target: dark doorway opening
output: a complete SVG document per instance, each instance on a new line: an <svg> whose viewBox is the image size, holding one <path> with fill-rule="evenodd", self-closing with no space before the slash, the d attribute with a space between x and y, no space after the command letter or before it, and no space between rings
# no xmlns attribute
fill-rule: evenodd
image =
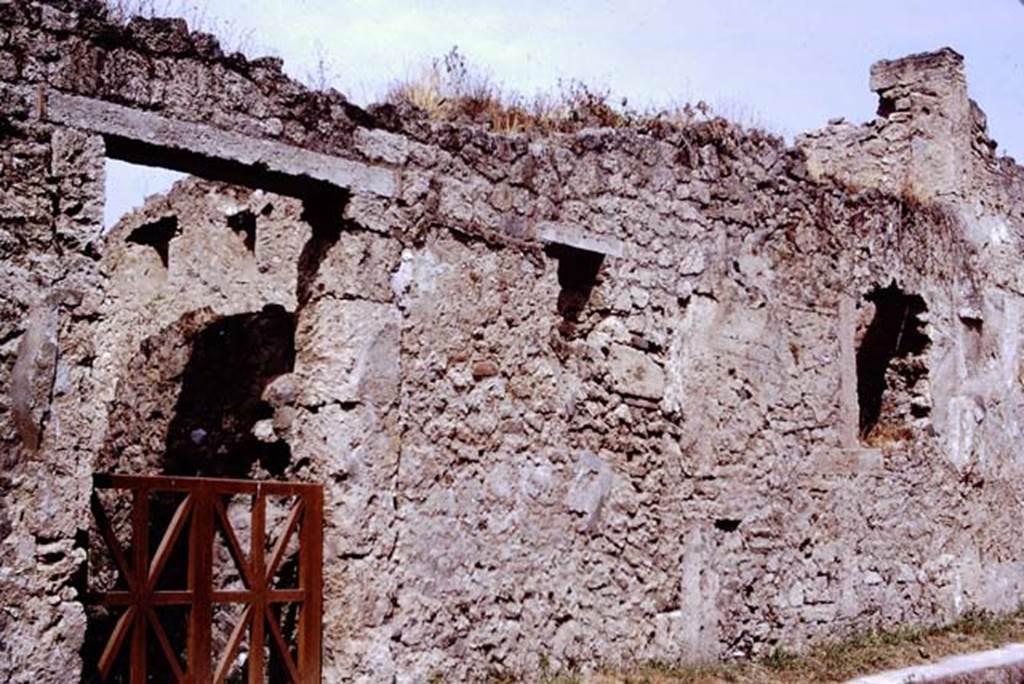
<svg viewBox="0 0 1024 684"><path fill-rule="evenodd" d="M921 316L928 310L924 301L919 295L905 293L894 284L887 287L874 289L864 298L867 305L865 311L871 318L861 336L856 358L860 436L868 442L882 435L899 438L904 437L912 419L927 414L926 402L921 403L919 381L927 375L925 353L930 343Z"/></svg>

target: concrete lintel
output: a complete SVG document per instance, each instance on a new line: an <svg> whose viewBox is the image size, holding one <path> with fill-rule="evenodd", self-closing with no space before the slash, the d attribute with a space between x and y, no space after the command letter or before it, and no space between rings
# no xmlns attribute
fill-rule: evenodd
<svg viewBox="0 0 1024 684"><path fill-rule="evenodd" d="M851 680L846 684L903 684L909 682L939 684L964 684L968 683L985 684L998 684L1021 681L1024 676L1024 644L1009 644L1003 648L947 658L936 663L880 673Z"/></svg>
<svg viewBox="0 0 1024 684"><path fill-rule="evenodd" d="M586 251L613 257L622 257L624 253L624 245L620 240L613 238L588 232L575 224L551 222L542 222L537 225L536 234L539 239L545 242L563 245Z"/></svg>
<svg viewBox="0 0 1024 684"><path fill-rule="evenodd" d="M314 152L282 143L254 138L203 124L185 122L95 99L49 91L40 112L45 121L76 128L170 152L177 152L252 168L257 173L266 172L292 178L300 182L304 179L316 181L355 192L369 193L384 197L396 197L399 191L398 171L392 169Z"/></svg>

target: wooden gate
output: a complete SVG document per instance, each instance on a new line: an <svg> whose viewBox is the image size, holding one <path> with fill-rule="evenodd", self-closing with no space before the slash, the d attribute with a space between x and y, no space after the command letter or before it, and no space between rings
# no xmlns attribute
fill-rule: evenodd
<svg viewBox="0 0 1024 684"><path fill-rule="evenodd" d="M273 658L281 677L304 683L320 681L322 592L322 486L314 484L178 477L96 476L91 502L96 531L104 541L111 573L119 577L107 591L89 593L89 602L119 614L96 661L91 665L101 680L126 679L134 684L149 681L222 682L247 670L249 683L264 682L268 676L268 658ZM214 653L214 613L218 606L242 605L219 654ZM236 568L228 569L237 580L233 591L216 587L215 574L215 540L226 549ZM175 606L182 610L188 625L177 632L167 632L157 615L158 608ZM172 558L184 585L179 588L161 588L162 576ZM249 550L244 549L237 530L240 498L246 508L242 519L248 522ZM130 497L114 512L101 496L104 491ZM126 547L119 541L112 515L122 521L121 527L130 529L130 541ZM276 530L268 530L268 499L280 519ZM278 615L291 611L290 629L283 629ZM287 555L290 569L288 581L280 576ZM154 501L161 497L161 517L155 515ZM148 662L156 651L164 663ZM239 658L244 643L248 653Z"/></svg>

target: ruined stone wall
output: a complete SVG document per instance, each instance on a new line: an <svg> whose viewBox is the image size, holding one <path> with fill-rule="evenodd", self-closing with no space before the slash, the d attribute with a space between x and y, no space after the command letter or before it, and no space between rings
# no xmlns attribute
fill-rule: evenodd
<svg viewBox="0 0 1024 684"><path fill-rule="evenodd" d="M923 200L938 200L955 207L964 217L966 236L991 259L1003 247L1009 259L1016 246L1012 224L1024 218L1021 201L1024 184L1021 168L1010 158L996 156L997 143L987 135L985 114L969 96L962 55L947 49L874 64L871 73L871 89L880 96L877 119L859 126L840 119L823 129L798 137L797 146L808 156L808 167L814 177L834 179L861 187L881 188L892 193L906 193ZM1017 272L1005 264L992 275L1001 279Z"/></svg>
<svg viewBox="0 0 1024 684"><path fill-rule="evenodd" d="M239 55L224 55L211 37L187 32L183 21L136 22L125 28L108 22L101 2L37 3L17 0L0 3L0 120L3 235L3 375L5 389L0 424L4 457L0 526L2 541L0 677L6 681L63 681L78 674L86 620L81 606L90 478L107 438L105 397L114 389L103 374L102 342L114 343L125 334L119 330L112 339L94 330L105 293L98 264L102 214L104 138L48 122L38 86L159 112L183 120L219 125L242 133L340 152L347 146L354 125L349 116L365 116L336 94L314 94L283 76L275 59L250 62ZM94 362L101 375L93 377Z"/></svg>
<svg viewBox="0 0 1024 684"><path fill-rule="evenodd" d="M403 330L403 345L421 349L412 363L402 356L403 390L421 398L420 428L404 429L399 474L409 465L435 475L425 495L418 472L398 498L411 497L409 512L446 530L456 514L464 524L439 554L437 537L400 529L398 550L415 566L411 589L398 589L397 622L412 621L411 654L397 657L400 673L435 661L439 671L457 666L438 652L438 642L490 653L494 667L530 670L545 660L564 666L606 660L751 653L870 625L943 620L969 607L1015 607L1022 579L1012 520L997 513L1015 499L1017 414L1020 405L1018 305L1013 270L996 267L998 254L973 244L957 205L930 206L910 190L880 195L809 182L800 158L776 144L708 126L673 135L602 131L529 144L446 127L413 136L442 148L435 160L442 225L487 238L478 226L514 227L548 221L623 240L625 257L607 259L580 326L562 319L556 263L546 259L547 287L531 294L525 255L500 268L478 251L460 259L441 246L398 270L449 285L424 297L422 326ZM924 310L902 309L897 337L918 327L926 341L886 369L878 423L862 433L859 367L872 361L864 349L892 307L878 290L922 298ZM501 577L515 577L509 615L486 599L502 591ZM417 613L448 609L449 631L421 626ZM502 651L525 633L541 646L532 653ZM1008 218L1008 252L1019 248L1019 222ZM408 382L425 363L420 389ZM402 421L418 413L409 403ZM517 324L523 308L534 315ZM529 363L514 357L530 349Z"/></svg>
<svg viewBox="0 0 1024 684"><path fill-rule="evenodd" d="M860 130L833 125L792 148L717 120L680 128L596 130L538 138L496 136L469 126L396 116L372 118L331 95L332 107L300 115L301 103L326 100L238 58L226 58L179 24L136 22L126 29L108 27L86 4L70 15L55 5L6 3L0 9L8 33L2 44L19 66L1 79L13 87L48 82L51 87L399 170L396 198L357 191L298 199L190 180L125 220L96 251L21 241L8 266L42 262L55 273L37 287L73 277L99 302L63 313L58 359L79 383L57 393L49 412L92 420L59 432L48 420L39 450L22 447L3 498L9 516L3 577L30 577L31 586L2 588L5 605L25 606L36 626L2 626L21 645L41 636L66 645L43 658L26 646L6 659L8 671L44 681L77 672L83 622L75 578L90 470L223 473L224 455L259 442L288 445L285 461L244 463L249 476L309 479L325 483L325 678L420 681L437 672L457 680L500 672L534 679L543 668L755 654L873 626L949 620L968 608L1015 609L1024 579L1023 551L1011 511L1020 497L1021 334L1019 167L995 159L953 53L917 57L875 68L883 95L880 119ZM21 168L4 176L11 187L28 178L31 192L5 194L4 215L55 236L67 225L95 237L103 139L47 124L33 99L17 90L4 134ZM268 307L293 321L293 352L231 367L246 389L208 404L181 402L215 357L270 332L253 318ZM49 295L26 291L13 305L6 368L14 370L42 329L28 310ZM37 491L59 492L63 514L50 514L45 535L29 523ZM30 569L50 541L62 545L60 572ZM193 437L203 416L222 412L239 420ZM169 438L179 429L202 459L167 458L192 449ZM19 442L9 408L1 421L12 445ZM92 72L67 54L92 55ZM26 264L10 283L33 282ZM230 342L207 346L211 331ZM103 252L102 270L87 256Z"/></svg>
<svg viewBox="0 0 1024 684"><path fill-rule="evenodd" d="M332 673L424 677L433 672L536 671L544 661L564 668L596 662L756 653L867 625L942 620L969 606L1013 606L1021 579L1013 558L1018 552L1011 524L947 536L950 531L997 516L1015 471L1011 452L1000 450L998 482L985 483L958 471L935 437L932 412L944 397L916 386L920 406L867 447L858 436L856 354L876 308L864 295L894 283L926 300L927 353L974 374L996 347L1014 347L1012 325L979 330L958 314L962 299L975 295L980 275L956 217L908 199L818 185L805 179L801 160L773 142L750 139L726 129L659 140L629 132L597 131L532 146L530 188L559 211L551 218L620 239L628 251L599 261L585 251L480 240L472 217L508 208L503 178L485 179L469 160L436 150L425 165L469 197L490 196L487 202L443 200L463 222L422 233L401 213L391 212L386 235L353 221L323 251L298 318L294 413L286 431L297 469L329 484L328 556L326 646ZM662 172L691 152L703 159L666 177ZM564 163L558 182L551 154ZM1018 403L1012 387L999 395Z"/></svg>
<svg viewBox="0 0 1024 684"><path fill-rule="evenodd" d="M800 181L800 164L777 147L724 137L725 155L711 139L699 149L706 162L660 186L657 177L692 141L652 141L628 133L596 132L552 144L565 163L560 182L539 154L536 177L550 173L562 219L624 240L624 258L608 258L576 324L559 314L559 271L583 256L571 253L534 267L529 258L438 238L410 262L431 292L406 295L403 335L403 423L395 574L408 578L397 594L394 622L410 652L391 649L399 672L420 671L432 659L439 672L461 667L448 648L487 655L492 668L532 672L545 660L565 668L589 663L753 653L872 623L922 621L953 609L952 574L932 550L947 531L959 496L940 493L938 481L957 490L959 478L947 462L927 458L926 424L911 424L887 457L844 439L843 426L857 411L842 404L844 359L841 302L896 279L912 292L926 292L933 316L952 306L949 284L971 269L962 244L943 217L918 212L899 199L852 195ZM885 508L910 497L923 508L912 541L892 529L894 512ZM862 501L865 486L879 489L878 500ZM886 517L886 530L873 531L871 516ZM1011 530L1003 529L998 544L1016 545Z"/></svg>
<svg viewBox="0 0 1024 684"><path fill-rule="evenodd" d="M212 35L189 31L183 19L133 20L125 27L109 21L104 3L87 0L70 0L41 3L7 0L0 5L2 80L8 83L45 84L63 92L93 97L167 115L181 121L208 123L256 137L281 140L312 149L339 152L346 150L355 124L370 121L368 116L336 93L312 92L283 75L279 58L251 60L240 54L225 54Z"/></svg>
<svg viewBox="0 0 1024 684"><path fill-rule="evenodd" d="M0 481L0 601L4 607L0 621L0 676L10 681L58 681L77 671L78 655L86 620L76 590L76 576L86 555L81 543L80 514L88 499L87 479L96 445L98 407L82 400L89 395L91 367L95 354L91 327L98 314L102 288L97 262L99 229L102 212L102 140L80 133L32 123L17 103L5 100L0 125L0 239L2 258L0 377L6 390L0 404L0 448L3 454Z"/></svg>
<svg viewBox="0 0 1024 684"><path fill-rule="evenodd" d="M956 292L955 309L950 315L948 339L933 350L929 376L935 401L934 427L946 456L963 469L980 465L994 469L1016 461L1014 439L1019 430L1012 408L1007 410L1007 393L1016 398L1018 327L1021 285L1018 264L1021 246L1022 172L1012 159L995 156L996 143L987 136L984 112L968 97L962 57L950 49L877 64L872 68L872 87L881 96L878 119L862 126L839 123L798 139L797 146L806 153L811 176L894 192L925 200L937 200L954 219L978 274ZM988 457L993 448L1001 455L994 459Z"/></svg>

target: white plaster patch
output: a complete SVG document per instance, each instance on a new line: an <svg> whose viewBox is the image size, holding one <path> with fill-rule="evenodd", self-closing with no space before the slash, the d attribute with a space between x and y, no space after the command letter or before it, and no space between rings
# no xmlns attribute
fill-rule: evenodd
<svg viewBox="0 0 1024 684"><path fill-rule="evenodd" d="M581 514L583 518L582 528L586 531L591 530L600 518L600 514L613 482L613 473L610 465L590 452L584 452L581 456L573 482L564 502L570 511Z"/></svg>
<svg viewBox="0 0 1024 684"><path fill-rule="evenodd" d="M977 432L985 416L985 409L979 397L971 395L953 397L948 404L948 412L947 453L952 463L962 469L970 462L973 455Z"/></svg>
<svg viewBox="0 0 1024 684"><path fill-rule="evenodd" d="M418 294L427 294L435 291L437 279L447 271L448 267L441 263L430 250L414 251L406 249L402 252L400 265L391 280L391 288L397 298L403 298L414 284Z"/></svg>

